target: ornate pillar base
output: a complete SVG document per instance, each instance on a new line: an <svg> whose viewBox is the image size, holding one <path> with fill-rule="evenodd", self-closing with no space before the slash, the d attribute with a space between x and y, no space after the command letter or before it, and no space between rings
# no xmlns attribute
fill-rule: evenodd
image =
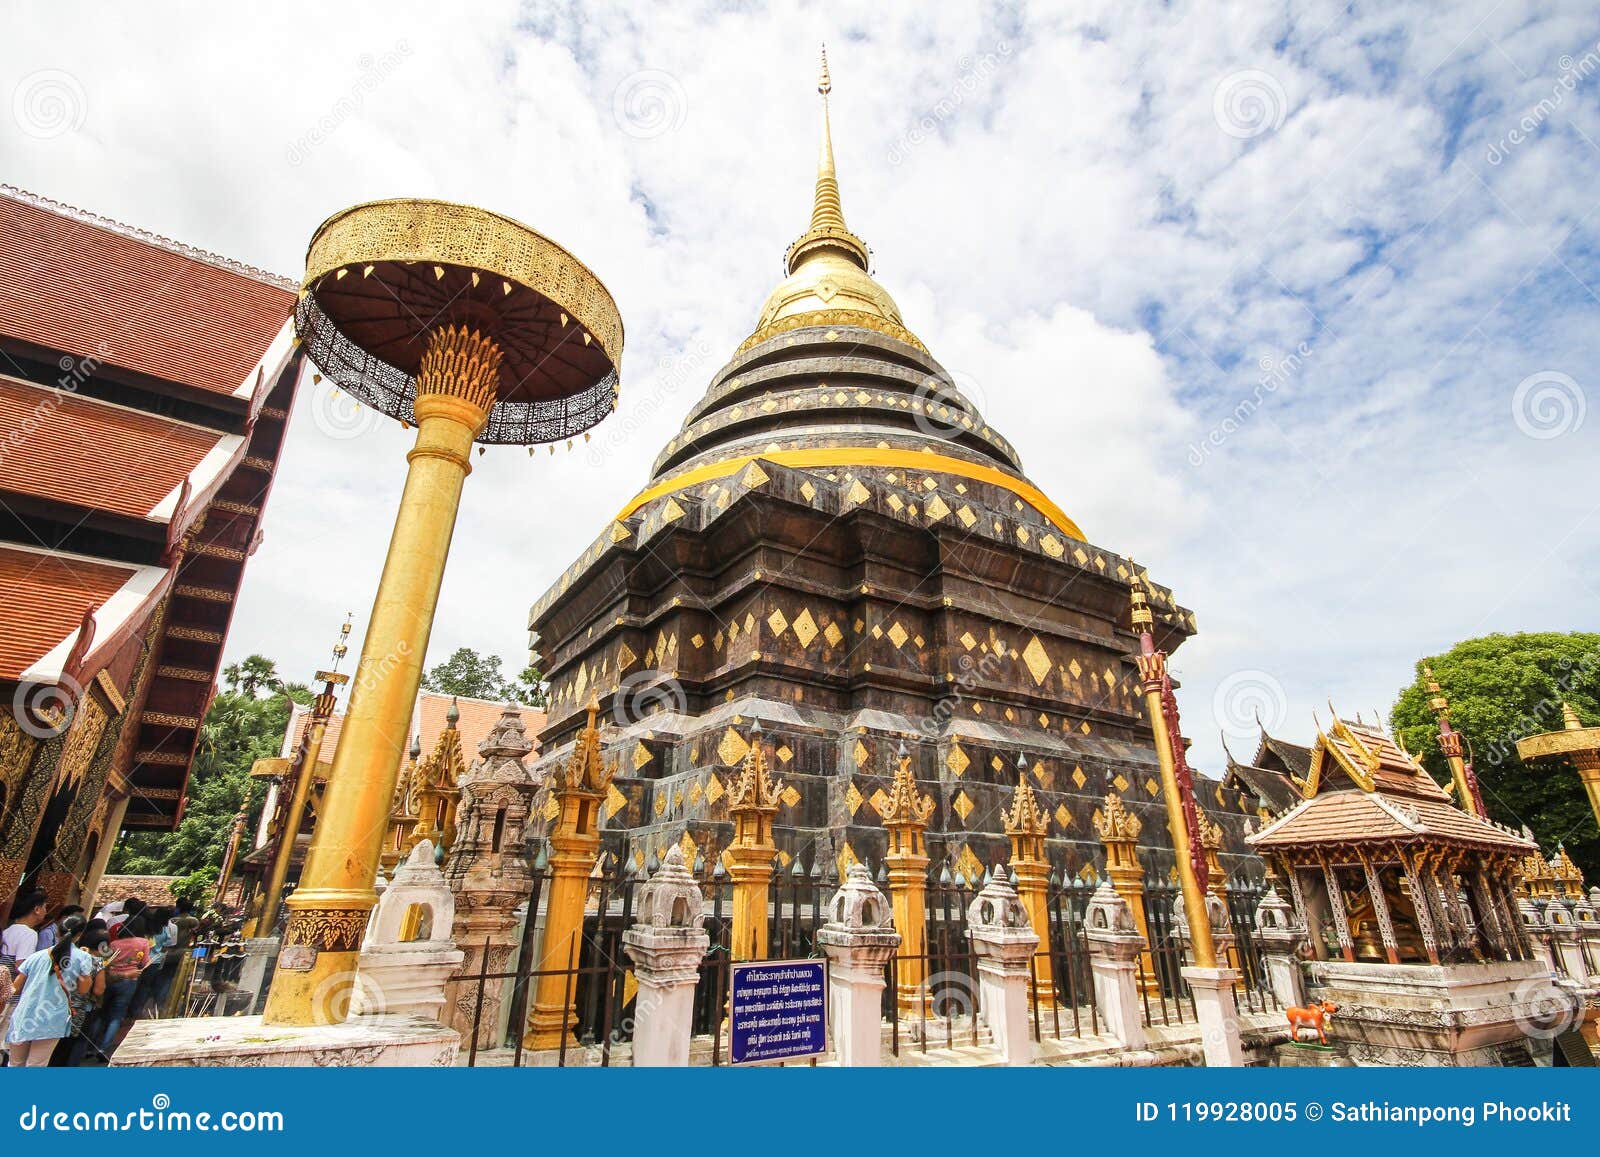
<svg viewBox="0 0 1600 1157"><path fill-rule="evenodd" d="M1002 872L995 876L968 908L968 936L978 960L979 986L979 1008L983 1021L993 1034L996 1046L1007 1066L1031 1065L1034 1049L1030 1019L1030 964L1040 940L1029 924L1027 912Z"/></svg>
<svg viewBox="0 0 1600 1157"><path fill-rule="evenodd" d="M699 966L709 946L709 935L699 926L674 928L637 925L623 933L624 949L635 964L635 975L638 982L632 1060L634 1067L685 1067L689 1063L694 995L699 976Z"/></svg>
<svg viewBox="0 0 1600 1157"><path fill-rule="evenodd" d="M1239 972L1231 968L1190 966L1182 969L1182 975L1190 987L1201 1032L1201 1042L1207 1067L1243 1067L1244 1058L1235 999L1235 987L1241 978Z"/></svg>
<svg viewBox="0 0 1600 1157"><path fill-rule="evenodd" d="M881 1063L882 1041L882 1005L886 965L901 940L894 930L848 930L829 925L818 932L817 941L829 960L829 999L833 1044L839 1065L850 1067L878 1067Z"/></svg>
<svg viewBox="0 0 1600 1157"><path fill-rule="evenodd" d="M1136 974L1145 946L1144 937L1137 931L1133 914L1122 895L1109 884L1102 884L1091 900L1086 916L1086 932L1097 1008L1108 1032L1126 1048L1141 1048L1147 1039L1142 1019Z"/></svg>

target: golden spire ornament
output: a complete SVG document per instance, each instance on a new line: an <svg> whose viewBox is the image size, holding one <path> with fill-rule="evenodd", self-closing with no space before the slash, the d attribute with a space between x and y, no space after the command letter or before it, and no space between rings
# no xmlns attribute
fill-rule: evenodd
<svg viewBox="0 0 1600 1157"><path fill-rule="evenodd" d="M869 266L866 244L848 229L843 213L831 137L831 120L828 96L832 85L824 46L822 53L817 92L822 96L823 121L812 216L807 231L791 245L785 262L791 274L812 255L830 255L837 259L841 257L864 271Z"/></svg>

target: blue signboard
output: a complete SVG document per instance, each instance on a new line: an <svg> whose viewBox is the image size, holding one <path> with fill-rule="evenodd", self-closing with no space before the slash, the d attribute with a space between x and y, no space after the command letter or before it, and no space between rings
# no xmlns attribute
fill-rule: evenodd
<svg viewBox="0 0 1600 1157"><path fill-rule="evenodd" d="M827 969L825 960L805 959L740 963L732 965L732 978L730 1051L733 1064L743 1064L810 1057L826 1052L827 1004Z"/></svg>

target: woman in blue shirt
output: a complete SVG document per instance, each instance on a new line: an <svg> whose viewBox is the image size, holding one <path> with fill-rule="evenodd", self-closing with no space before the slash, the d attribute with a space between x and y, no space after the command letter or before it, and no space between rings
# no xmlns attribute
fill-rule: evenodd
<svg viewBox="0 0 1600 1157"><path fill-rule="evenodd" d="M37 1067L47 1066L58 1041L70 1032L71 1013L70 994L86 992L92 983L92 965L89 955L74 946L84 927L82 918L74 915L64 923L57 943L49 949L36 951L20 963L12 991L18 996L6 1037L11 1065Z"/></svg>

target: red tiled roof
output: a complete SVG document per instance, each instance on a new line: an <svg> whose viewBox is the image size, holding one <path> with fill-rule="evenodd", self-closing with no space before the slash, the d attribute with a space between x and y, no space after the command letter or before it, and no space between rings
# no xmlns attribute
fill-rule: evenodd
<svg viewBox="0 0 1600 1157"><path fill-rule="evenodd" d="M309 709L298 709L293 716L285 742L285 755L292 758L302 741L310 721L311 715ZM319 754L319 763L329 763L337 746L344 719L344 713L336 711L330 718L324 732L323 742Z"/></svg>
<svg viewBox="0 0 1600 1157"><path fill-rule="evenodd" d="M457 727L461 735L461 749L468 766L477 758L478 748L502 713L504 705L497 701L460 698L458 704L460 715ZM451 703L451 696L425 691L420 693L413 715L413 730L420 731L422 758L426 759L433 751L446 724L446 716ZM328 722L318 764L330 764L343 728L344 712L335 712ZM284 750L291 756L298 747L310 719L309 711L301 711L294 716L287 731ZM546 714L538 709L524 707L520 710L528 740L537 747L537 735L545 726Z"/></svg>
<svg viewBox="0 0 1600 1157"><path fill-rule="evenodd" d="M0 632L0 679L17 680L30 667L80 627L86 609L102 605L137 573L137 568L0 546L0 608L4 608L4 625Z"/></svg>
<svg viewBox="0 0 1600 1157"><path fill-rule="evenodd" d="M0 492L19 493L142 519L186 477L222 438L222 434L150 414L0 378L0 430L18 433L18 442L0 441Z"/></svg>
<svg viewBox="0 0 1600 1157"><path fill-rule="evenodd" d="M477 758L479 747L503 712L504 704L498 701L460 698L456 701L461 715L457 727L461 734L463 756L469 765ZM423 759L430 755L447 723L445 717L451 704L451 696L424 691L419 696L413 724L420 730ZM546 713L534 708L521 708L520 712L529 741L537 747L537 734L545 727Z"/></svg>
<svg viewBox="0 0 1600 1157"><path fill-rule="evenodd" d="M231 395L239 388L291 314L296 295L290 289L167 242L142 238L7 194L0 196L0 334L73 355L96 356L107 363L214 394Z"/></svg>

